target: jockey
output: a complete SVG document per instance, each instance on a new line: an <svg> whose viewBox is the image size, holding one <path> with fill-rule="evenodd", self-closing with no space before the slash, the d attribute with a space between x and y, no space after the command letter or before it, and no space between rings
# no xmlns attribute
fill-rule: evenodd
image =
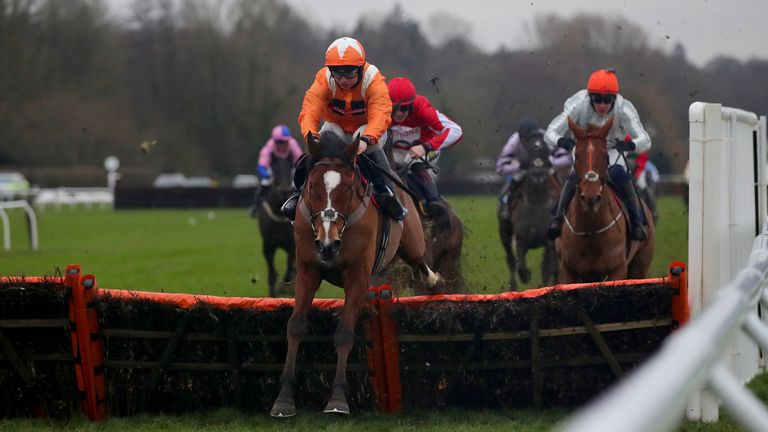
<svg viewBox="0 0 768 432"><path fill-rule="evenodd" d="M278 125L273 128L270 138L262 148L259 153L259 157L257 169L257 174L260 180L260 188L254 200L254 208L258 208L263 198L269 190L273 180L271 166L274 158L289 159L294 165L303 153L302 149L298 143L291 135L290 129L285 125Z"/></svg>
<svg viewBox="0 0 768 432"><path fill-rule="evenodd" d="M397 164L405 164L408 156L417 162L411 164L408 175L424 196L426 203L420 203L424 214L432 220L446 213L446 209L440 199L434 179L428 170L429 155L456 144L462 137L462 128L445 115L434 108L426 97L416 94L416 88L409 79L404 77L397 77L389 81L388 88L392 106L392 125L390 129L394 145L393 156Z"/></svg>
<svg viewBox="0 0 768 432"><path fill-rule="evenodd" d="M391 108L385 79L376 66L366 62L364 49L361 43L351 37L342 37L331 43L326 52L325 66L317 72L313 83L305 94L299 118L302 136L306 138L309 133L316 136L325 131L332 131L352 142L355 136L360 135L358 154L364 153L374 163L384 170L391 172L387 158L379 143L386 143L386 133L391 121ZM408 212L396 196L393 181L380 170L376 170L371 179L374 189L374 198L384 212L395 220L403 220ZM301 191L308 174L307 162L303 159L297 165L293 182L298 189L284 204L282 211L292 221L295 216L295 211Z"/></svg>
<svg viewBox="0 0 768 432"><path fill-rule="evenodd" d="M542 139L545 132L534 119L525 118L521 121L517 131L510 136L502 150L496 164L496 173L507 179L499 197L502 207L502 218L506 219L508 215L508 200L511 194L518 188L524 177L526 169L531 165L531 157L522 144ZM556 147L553 151L550 147L549 161L553 168L559 169L571 166L573 162L571 153L564 149Z"/></svg>
<svg viewBox="0 0 768 432"><path fill-rule="evenodd" d="M589 124L602 126L611 116L615 116L612 128L606 138L609 146L609 175L611 183L624 203L629 214L633 240L645 240L647 236L643 223L642 209L637 195L633 188L631 179L624 166L624 161L619 152L647 152L651 146L650 136L644 129L634 105L618 93L619 89L618 79L613 69L601 69L592 73L588 81L586 89L579 91L564 102L564 111L549 123L544 139L551 148L560 147L570 151L575 145L572 132L568 128L568 117L583 127ZM574 193L577 179L573 170L564 183L562 193L548 230L548 235L552 238L558 237L561 233L565 210Z"/></svg>

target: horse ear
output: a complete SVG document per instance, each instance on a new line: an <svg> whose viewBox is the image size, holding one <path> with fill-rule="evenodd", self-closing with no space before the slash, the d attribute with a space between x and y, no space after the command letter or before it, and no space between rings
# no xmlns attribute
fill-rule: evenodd
<svg viewBox="0 0 768 432"><path fill-rule="evenodd" d="M597 135L604 138L607 136L611 129L613 125L615 116L611 115L604 125L597 131Z"/></svg>
<svg viewBox="0 0 768 432"><path fill-rule="evenodd" d="M570 116L568 116L567 121L568 119L568 124L569 128L577 139L582 138L586 135L586 129L580 127L574 122Z"/></svg>
<svg viewBox="0 0 768 432"><path fill-rule="evenodd" d="M319 152L320 148L320 146L314 134L311 131L307 133L306 140L308 147L308 153L311 155L315 155Z"/></svg>
<svg viewBox="0 0 768 432"><path fill-rule="evenodd" d="M359 146L361 135L357 133L353 142L346 146L344 150L344 153L348 160L354 165L356 160L357 152Z"/></svg>

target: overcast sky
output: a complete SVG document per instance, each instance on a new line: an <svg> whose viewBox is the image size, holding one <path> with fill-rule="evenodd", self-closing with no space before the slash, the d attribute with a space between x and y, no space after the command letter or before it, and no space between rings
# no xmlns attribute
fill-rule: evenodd
<svg viewBox="0 0 768 432"><path fill-rule="evenodd" d="M283 0L300 13L321 27L336 28L340 36L349 33L361 17L369 17L375 20L389 12L399 2L406 16L419 22L423 32L429 35L433 28L429 19L440 13L452 14L471 24L469 36L478 45L492 51L502 45L512 49L533 47L531 28L536 15L554 13L566 18L581 13L595 13L610 17L621 15L647 31L652 46L669 52L678 41L685 47L689 60L700 66L719 55L726 55L742 60L753 58L768 60L768 0L525 0L411 0L407 1L373 0ZM116 11L126 11L131 0L105 0Z"/></svg>

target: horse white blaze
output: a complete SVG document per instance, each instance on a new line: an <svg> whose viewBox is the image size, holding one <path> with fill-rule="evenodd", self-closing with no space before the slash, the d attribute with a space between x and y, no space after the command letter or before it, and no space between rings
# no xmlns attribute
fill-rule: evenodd
<svg viewBox="0 0 768 432"><path fill-rule="evenodd" d="M326 191L327 195L327 205L326 210L331 209L335 211L332 205L331 198L331 194L334 189L339 185L341 180L341 175L337 171L330 170L325 172L323 178ZM324 221L323 225L325 233L325 237L323 241L324 245L328 246L331 242L329 235L331 221Z"/></svg>

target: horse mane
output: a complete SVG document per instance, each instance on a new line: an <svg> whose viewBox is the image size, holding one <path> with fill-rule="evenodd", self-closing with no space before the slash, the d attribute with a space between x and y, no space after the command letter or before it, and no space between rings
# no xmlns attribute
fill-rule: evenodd
<svg viewBox="0 0 768 432"><path fill-rule="evenodd" d="M597 126L589 123L585 128L581 127L572 120L571 117L568 117L568 124L569 128L573 133L577 140L589 137L595 137L604 139L608 134L614 123L614 115L611 115L603 126Z"/></svg>
<svg viewBox="0 0 768 432"><path fill-rule="evenodd" d="M332 131L324 131L320 136L319 140L315 141L313 137L308 136L308 148L310 157L309 162L309 166L311 167L324 158L338 158L351 166L354 165L354 156L350 157L350 148L351 144L347 143L343 137ZM357 140L355 140L355 150L357 147Z"/></svg>

